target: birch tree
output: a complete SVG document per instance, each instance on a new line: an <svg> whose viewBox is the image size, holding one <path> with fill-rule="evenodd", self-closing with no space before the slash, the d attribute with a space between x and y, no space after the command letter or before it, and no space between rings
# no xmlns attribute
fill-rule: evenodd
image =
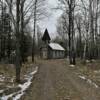
<svg viewBox="0 0 100 100"><path fill-rule="evenodd" d="M77 0L59 0L59 2L64 6L60 7L63 8L64 12L65 10L67 15L68 13L68 20L69 18L68 27L68 31L69 45L69 58L70 64L74 64L74 66L76 62L75 59L75 43L74 45L75 41L74 43L75 36L74 25L74 15L75 5L75 1Z"/></svg>

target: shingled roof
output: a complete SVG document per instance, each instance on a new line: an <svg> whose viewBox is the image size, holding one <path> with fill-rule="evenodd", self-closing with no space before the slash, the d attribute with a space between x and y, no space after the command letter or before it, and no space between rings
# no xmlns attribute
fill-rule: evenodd
<svg viewBox="0 0 100 100"><path fill-rule="evenodd" d="M43 41L50 40L51 40L50 36L49 35L48 30L46 29L42 38Z"/></svg>

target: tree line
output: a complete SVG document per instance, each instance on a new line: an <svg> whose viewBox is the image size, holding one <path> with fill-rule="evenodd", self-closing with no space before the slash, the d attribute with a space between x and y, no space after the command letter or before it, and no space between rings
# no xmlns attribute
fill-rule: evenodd
<svg viewBox="0 0 100 100"><path fill-rule="evenodd" d="M46 17L46 9L44 12L45 7L44 4L46 1L47 0L41 1L43 0L0 0L0 35L0 62L5 61L5 63L11 63L15 64L16 72L16 82L20 82L20 76L21 68L22 64L26 62L28 56L32 56L32 62L34 62L34 58L35 46L36 33L37 23L42 19Z"/></svg>
<svg viewBox="0 0 100 100"><path fill-rule="evenodd" d="M42 42L41 39L41 31L38 25L39 20L40 22L43 18L48 17L48 11L46 11L47 7L46 6L47 3L46 0L0 0L0 62L5 61L7 61L7 63L11 63L15 64L16 72L16 82L20 82L20 76L21 68L22 64L26 62L27 61L27 57L30 56L32 57L32 62L34 62L34 58L36 53L39 53L39 46L40 48ZM58 3L57 10L62 10L63 12L57 22L57 33L59 34L59 38L61 39L60 43L66 48L66 58L68 55L70 64L76 64L76 57L77 57L81 58L85 63L86 59L88 59L92 61L92 59L96 59L100 58L100 27L99 23L100 17L100 0L72 0L58 0ZM35 40L36 42L36 37L38 41L38 45L36 45ZM55 41L58 41L58 38L56 38Z"/></svg>
<svg viewBox="0 0 100 100"><path fill-rule="evenodd" d="M63 12L61 16L58 20L57 27L57 33L60 35L58 36L64 40L63 42L67 45L67 50L70 62L70 64L74 64L74 66L76 62L75 59L77 57L81 58L84 62L88 59L88 60L92 61L94 59L99 59L100 57L100 0L57 0L59 1L58 5L57 10L62 10Z"/></svg>

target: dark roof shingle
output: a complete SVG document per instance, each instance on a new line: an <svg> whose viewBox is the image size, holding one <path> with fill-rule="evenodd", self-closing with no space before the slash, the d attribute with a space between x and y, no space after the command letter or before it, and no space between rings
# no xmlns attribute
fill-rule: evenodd
<svg viewBox="0 0 100 100"><path fill-rule="evenodd" d="M49 35L48 30L46 29L42 38L43 41L50 40L51 40L50 36Z"/></svg>

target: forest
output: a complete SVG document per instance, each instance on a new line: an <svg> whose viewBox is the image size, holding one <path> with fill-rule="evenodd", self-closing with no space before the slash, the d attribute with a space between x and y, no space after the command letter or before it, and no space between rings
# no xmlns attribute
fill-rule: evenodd
<svg viewBox="0 0 100 100"><path fill-rule="evenodd" d="M57 28L57 32L61 38L63 41L64 39L64 44L67 49L69 53L69 55L70 63L75 64L75 57L79 57L82 60L86 61L86 59L90 60L90 61L94 59L99 59L100 57L100 27L99 23L100 19L99 12L100 14L100 1L98 0L72 0L59 0L59 5L57 9L61 9L63 10L63 14L61 16L58 20ZM67 45L66 43L67 40Z"/></svg>
<svg viewBox="0 0 100 100"><path fill-rule="evenodd" d="M31 1L25 0L0 0L0 35L0 62L3 63L14 64L16 69L16 82L19 82L20 80L20 74L22 63L23 63L27 62L27 58L28 56L32 56L32 62L34 62L35 49L36 45L35 44L36 34L37 22L41 20L46 17L46 11L44 11L45 7L44 4L47 2L44 0L45 1L39 0L29 0ZM39 35L38 38L40 37ZM38 30L39 32L39 29Z"/></svg>
<svg viewBox="0 0 100 100"><path fill-rule="evenodd" d="M38 24L38 22L44 19L49 16L49 13L48 8L46 11L47 6L45 6L47 2L46 0L42 1L43 0L29 0L31 1L25 0L0 0L0 28L0 61L6 63L11 63L15 64L16 68L16 81L20 81L20 72L22 64L23 63L27 62L27 58L28 56L32 56L32 61L34 64L34 56L39 56L39 49L42 44L41 42L42 34L40 27ZM58 3L56 7L51 9L55 10L53 11L57 11L61 10L62 12L61 16L58 18L56 26L57 30L57 35L52 41L60 43L65 49L66 47L66 53L65 57L67 58L68 56L70 64L76 65L75 64L77 63L76 60L78 58L85 63L87 59L91 62L96 59L100 59L100 24L99 26L100 20L100 0L85 0L87 1L81 0L58 0Z"/></svg>
<svg viewBox="0 0 100 100"><path fill-rule="evenodd" d="M62 12L60 16L57 19L55 27L56 27L56 32L52 34L56 34L56 36L50 41L58 43L64 47L65 49L65 58L63 59L68 59L68 65L74 65L76 66L79 61L84 65L88 64L87 63L87 62L92 64L97 61L100 62L100 0L57 0L56 6L54 7L49 8L48 5L48 1L46 0L0 0L0 67L2 63L3 64L13 64L15 69L15 82L20 83L21 81L21 74L23 67L21 66L25 65L29 65L29 59L27 58L31 58L30 61L31 61L31 65L34 65L39 61L44 59L40 59L40 49L43 44L42 38L43 34L43 29L42 31L41 26L39 23L42 21L46 21L43 19L49 19L47 18L52 17L52 13L50 13L50 9L53 12Z"/></svg>

